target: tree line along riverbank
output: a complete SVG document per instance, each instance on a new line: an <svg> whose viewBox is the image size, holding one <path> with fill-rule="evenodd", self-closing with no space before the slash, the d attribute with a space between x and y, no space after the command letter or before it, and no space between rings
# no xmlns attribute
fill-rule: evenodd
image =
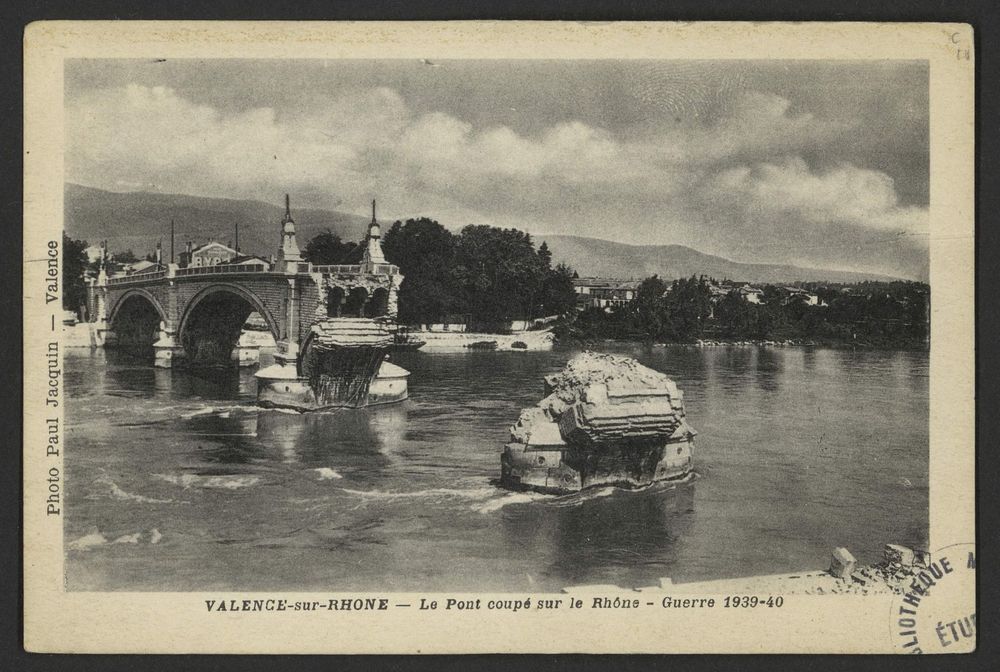
<svg viewBox="0 0 1000 672"><path fill-rule="evenodd" d="M870 282L848 285L797 283L793 286L761 285L754 287L716 281L705 277L676 280L669 284L654 275L640 283L633 301L613 308L588 308L561 321L554 330L559 340L583 343L605 340L642 342L651 344L738 345L809 345L903 349L926 349L928 345L930 293L929 285L911 281Z"/></svg>
<svg viewBox="0 0 1000 672"><path fill-rule="evenodd" d="M649 343L813 345L900 349L927 349L929 332L930 287L916 281L871 281L852 284L799 282L788 285L755 285L700 276L667 281L655 275L640 282L630 300L609 308L583 305L574 285L575 271L564 264L553 264L552 254L544 242L537 249L530 235L516 229L470 225L455 234L429 217L396 221L382 237L386 258L405 275L399 294L399 322L410 326L461 322L469 333L509 333L512 322L559 315L552 330L559 341L584 344L607 340ZM86 242L65 238L64 306L73 311L80 305L87 269ZM315 264L349 263L363 252L363 244L343 241L329 230L309 240L303 252L306 259Z"/></svg>

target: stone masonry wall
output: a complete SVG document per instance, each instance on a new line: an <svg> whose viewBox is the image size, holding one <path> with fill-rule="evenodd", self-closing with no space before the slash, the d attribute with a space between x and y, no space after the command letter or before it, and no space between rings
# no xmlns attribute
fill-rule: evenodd
<svg viewBox="0 0 1000 672"><path fill-rule="evenodd" d="M276 328L278 341L290 338L298 343L307 334L312 324L325 316L325 304L321 301L319 289L312 277L294 276L299 295L299 308L292 334L288 333L287 313L290 299L290 277L277 274L255 274L251 276L206 277L202 276L185 277L108 287L108 318L114 315L120 302L128 296L138 294L153 302L162 315L166 315L168 331L179 330L196 297L222 291L228 291L245 298L261 313L268 325Z"/></svg>

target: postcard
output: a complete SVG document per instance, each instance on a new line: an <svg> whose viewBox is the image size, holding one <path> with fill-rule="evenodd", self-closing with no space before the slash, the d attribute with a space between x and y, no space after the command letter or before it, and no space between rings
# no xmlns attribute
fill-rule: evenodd
<svg viewBox="0 0 1000 672"><path fill-rule="evenodd" d="M78 22L31 23L25 32L24 247L24 642L28 651L128 653L961 653L975 650L973 33L960 24L449 22L374 23Z"/></svg>

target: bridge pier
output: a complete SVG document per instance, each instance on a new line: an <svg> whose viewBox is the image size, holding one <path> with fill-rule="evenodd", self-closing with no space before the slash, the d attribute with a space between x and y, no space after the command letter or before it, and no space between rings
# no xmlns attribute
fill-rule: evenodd
<svg viewBox="0 0 1000 672"><path fill-rule="evenodd" d="M240 368L246 367L250 367L258 365L260 360L260 345L254 342L248 332L242 331L235 347L232 352L231 357L232 361Z"/></svg>
<svg viewBox="0 0 1000 672"><path fill-rule="evenodd" d="M276 343L275 363L255 373L258 387L258 402L279 407L310 408L315 406L316 402L315 394L310 385L308 378L299 375L299 344L291 340L281 340Z"/></svg>
<svg viewBox="0 0 1000 672"><path fill-rule="evenodd" d="M95 344L99 347L112 346L116 344L116 335L111 328L107 320L103 316L95 322L93 327L93 331L95 338Z"/></svg>
<svg viewBox="0 0 1000 672"><path fill-rule="evenodd" d="M174 365L185 357L185 351L183 347L179 342L176 333L170 332L165 329L161 326L158 338L153 346L154 350L154 366L160 368L172 368Z"/></svg>

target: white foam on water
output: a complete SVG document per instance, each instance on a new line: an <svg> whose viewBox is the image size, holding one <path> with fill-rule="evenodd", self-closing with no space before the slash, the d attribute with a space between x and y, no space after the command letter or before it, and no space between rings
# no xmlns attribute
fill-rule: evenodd
<svg viewBox="0 0 1000 672"><path fill-rule="evenodd" d="M132 501L140 503L161 504L174 503L174 500L153 498L128 492L122 489L106 475L97 477L96 482L103 484L107 487L111 496L116 499L124 501Z"/></svg>
<svg viewBox="0 0 1000 672"><path fill-rule="evenodd" d="M193 487L233 490L252 486L260 482L261 478L255 475L204 476L192 474L173 475L169 474L155 474L154 476L159 479L186 489Z"/></svg>
<svg viewBox="0 0 1000 672"><path fill-rule="evenodd" d="M189 411L185 413L181 413L180 417L184 419L189 419L202 416L215 415L222 418L228 418L235 414L254 414L258 412L258 408L251 406L235 405L229 406L221 406L219 407L209 406Z"/></svg>
<svg viewBox="0 0 1000 672"><path fill-rule="evenodd" d="M368 499L388 500L414 498L432 498L445 499L449 498L462 499L485 499L495 494L496 490L491 485L478 488L465 489L443 488L431 488L424 490L399 492L374 490L370 491L355 490L342 487L342 491Z"/></svg>
<svg viewBox="0 0 1000 672"><path fill-rule="evenodd" d="M94 547L103 545L107 543L106 539L96 528L94 531L67 544L67 548L71 550L88 550Z"/></svg>
<svg viewBox="0 0 1000 672"><path fill-rule="evenodd" d="M91 532L67 544L67 550L89 550L96 547L111 544L130 544L137 545L142 543L155 544L159 543L163 536L156 528L152 528L149 532L141 531L131 534L121 535L110 541L96 528L92 528Z"/></svg>
<svg viewBox="0 0 1000 672"><path fill-rule="evenodd" d="M585 489L567 496L560 501L554 503L559 504L563 501L570 504L579 504L585 501L611 496L619 492L628 492L613 486L608 486L599 488Z"/></svg>
<svg viewBox="0 0 1000 672"><path fill-rule="evenodd" d="M189 412L180 414L180 417L184 419L190 419L196 417L210 415L215 412L215 407L207 407Z"/></svg>
<svg viewBox="0 0 1000 672"><path fill-rule="evenodd" d="M138 532L131 535L123 535L115 539L112 543L117 544L138 544L140 540L142 533Z"/></svg>
<svg viewBox="0 0 1000 672"><path fill-rule="evenodd" d="M272 413L276 413L296 415L302 415L302 412L294 409L276 407L266 409L266 411Z"/></svg>
<svg viewBox="0 0 1000 672"><path fill-rule="evenodd" d="M500 510L507 506L515 504L526 504L541 500L551 499L553 495L547 495L542 493L528 492L519 492L515 493L507 493L501 496L489 500L481 504L475 505L471 508L476 511L483 514L492 513Z"/></svg>
<svg viewBox="0 0 1000 672"><path fill-rule="evenodd" d="M343 476L331 468L325 467L313 469L318 475L320 480L325 480L342 479Z"/></svg>

